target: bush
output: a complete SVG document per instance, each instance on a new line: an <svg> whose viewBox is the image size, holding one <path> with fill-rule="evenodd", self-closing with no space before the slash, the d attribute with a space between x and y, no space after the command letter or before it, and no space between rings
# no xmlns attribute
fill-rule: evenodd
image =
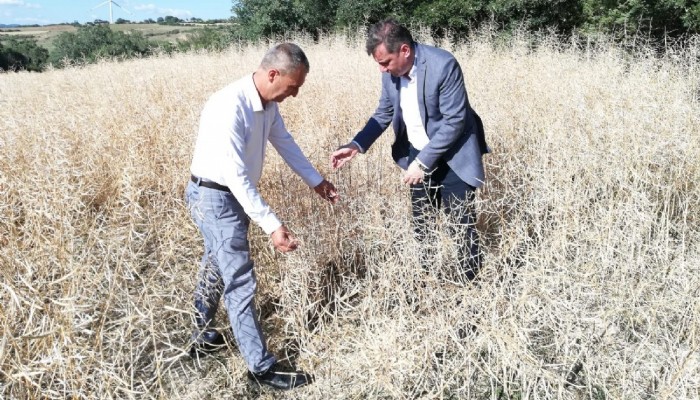
<svg viewBox="0 0 700 400"><path fill-rule="evenodd" d="M177 45L178 50L184 51L201 49L222 50L230 45L233 40L233 34L230 30L224 29L218 29L207 27L202 28L204 29L196 30L187 34L187 40L178 40Z"/></svg>
<svg viewBox="0 0 700 400"><path fill-rule="evenodd" d="M35 71L41 71L48 59L49 54L48 50L38 45L35 39L18 39L12 38L6 42L4 46L0 43L0 69L4 71L16 71L20 70Z"/></svg>
<svg viewBox="0 0 700 400"><path fill-rule="evenodd" d="M50 57L52 63L60 66L64 60L82 60L89 63L94 62L98 59L108 57L118 57L127 58L151 54L152 44L139 32L130 32L112 31L110 27L106 25L80 27L76 33L65 32L56 37L54 44L55 48Z"/></svg>
<svg viewBox="0 0 700 400"><path fill-rule="evenodd" d="M158 18L158 22L159 24L168 25L177 25L181 22L183 22L182 20L176 17L172 16L167 16L164 18L160 17Z"/></svg>

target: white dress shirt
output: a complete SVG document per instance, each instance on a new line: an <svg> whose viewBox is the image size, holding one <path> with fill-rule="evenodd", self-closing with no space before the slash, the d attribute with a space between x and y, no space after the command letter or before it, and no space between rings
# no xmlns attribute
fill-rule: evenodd
<svg viewBox="0 0 700 400"><path fill-rule="evenodd" d="M422 121L419 108L417 85L416 68L414 64L410 71L408 77L400 76L400 106L404 123L407 130L408 140L415 149L420 150L428 144L429 139Z"/></svg>
<svg viewBox="0 0 700 400"><path fill-rule="evenodd" d="M269 141L285 161L311 188L321 183L323 178L304 155L286 128L282 119L276 102L269 102L264 109L251 74L225 87L212 95L205 105L201 115L198 135L191 166L191 173L197 177L227 186L241 205L248 216L269 235L283 225L257 191L257 185L261 177L267 141Z"/></svg>

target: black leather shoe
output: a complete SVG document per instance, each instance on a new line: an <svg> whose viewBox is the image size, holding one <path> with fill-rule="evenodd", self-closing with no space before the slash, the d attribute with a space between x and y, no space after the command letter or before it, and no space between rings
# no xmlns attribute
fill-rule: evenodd
<svg viewBox="0 0 700 400"><path fill-rule="evenodd" d="M206 356L226 347L226 342L223 335L218 335L216 339L211 342L193 343L189 350L189 356L194 359L197 358L201 358Z"/></svg>
<svg viewBox="0 0 700 400"><path fill-rule="evenodd" d="M248 372L248 378L261 385L266 385L278 389L285 390L289 390L310 384L313 382L312 376L302 371L290 371L292 372L283 371L279 364L274 364L268 371L261 373L254 373Z"/></svg>

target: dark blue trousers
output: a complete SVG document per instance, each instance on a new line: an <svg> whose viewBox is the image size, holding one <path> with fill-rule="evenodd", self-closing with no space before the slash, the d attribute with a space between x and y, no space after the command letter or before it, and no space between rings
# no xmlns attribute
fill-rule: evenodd
<svg viewBox="0 0 700 400"><path fill-rule="evenodd" d="M425 177L424 182L410 187L414 230L418 241L423 243L430 238L428 228L435 221L438 212L442 209L450 220L448 228L458 246L458 255L460 271L466 279L470 281L474 280L481 266L482 258L479 247L479 237L476 228L476 213L474 205L475 195L475 188L460 179L450 167L441 159L435 171ZM418 153L418 150L411 148L409 160L411 163Z"/></svg>

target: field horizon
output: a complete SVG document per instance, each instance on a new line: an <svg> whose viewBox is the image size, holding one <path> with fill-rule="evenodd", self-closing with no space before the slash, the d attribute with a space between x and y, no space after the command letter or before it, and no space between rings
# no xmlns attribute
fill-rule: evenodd
<svg viewBox="0 0 700 400"><path fill-rule="evenodd" d="M422 399L696 399L700 397L700 295L700 63L700 42L660 53L641 47L630 53L620 46L602 41L589 46L517 34L507 38L483 32L464 42L439 41L461 62L472 107L482 116L492 153L485 157L487 179L476 200L486 262L476 284L463 283L454 265L454 245L442 220L433 227L434 259L429 271L418 267L419 248L411 235L408 194L390 157L391 130L348 167L333 172L327 162L332 150L348 141L374 111L380 91L380 72L360 39L336 34L316 41L295 37L310 59L311 70L298 96L279 105L288 128L317 169L340 190L342 201L334 207L323 202L270 149L260 187L264 197L301 240L301 248L287 256L274 252L261 228L251 225L250 239L258 278L257 303L272 352L315 375L315 384L285 394L260 389L246 381L244 364L234 345L198 363L187 356L193 314L192 295L203 243L183 201L200 110L210 94L256 68L269 43L234 45L222 52L192 52L30 73L0 73L0 303L0 397L11 399L175 398ZM216 320L224 331L227 319L220 312ZM436 40L419 33L421 42L433 44Z"/></svg>
<svg viewBox="0 0 700 400"><path fill-rule="evenodd" d="M187 34L200 30L205 26L217 26L214 24L209 24L195 25L191 24L173 25L164 25L155 23L151 24L143 23L127 23L123 24L109 24L108 26L115 31L138 32L142 34L149 40L164 41L175 43L179 40L187 40ZM59 35L64 32L73 33L77 32L78 28L69 24L56 24L34 27L28 27L4 28L0 29L0 38L21 37L27 37L36 39L38 45L50 50L53 48L53 40ZM80 26L88 26L84 24Z"/></svg>

